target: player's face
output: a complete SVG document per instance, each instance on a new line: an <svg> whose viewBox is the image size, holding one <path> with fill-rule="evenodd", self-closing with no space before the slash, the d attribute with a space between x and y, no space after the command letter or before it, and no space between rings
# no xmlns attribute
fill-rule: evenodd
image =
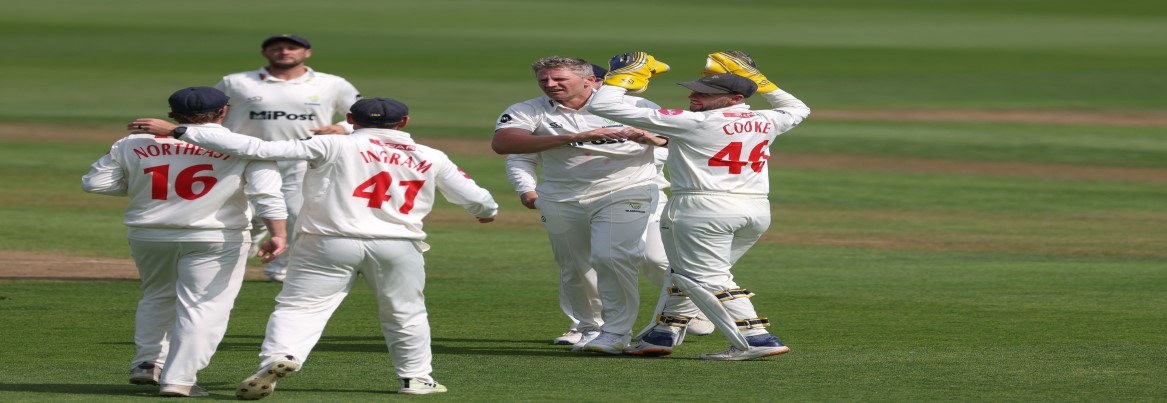
<svg viewBox="0 0 1167 403"><path fill-rule="evenodd" d="M283 41L277 41L264 48L262 52L263 56L268 59L271 66L284 69L296 67L302 65L307 58L311 56L311 50L295 43Z"/></svg>
<svg viewBox="0 0 1167 403"><path fill-rule="evenodd" d="M693 91L688 98L690 102L689 110L695 112L717 109L727 107L733 105L733 94L706 94Z"/></svg>
<svg viewBox="0 0 1167 403"><path fill-rule="evenodd" d="M592 76L582 77L567 69L563 68L543 69L536 73L537 82L539 87L547 96L553 100L561 102L580 97L586 98L591 93L593 81Z"/></svg>

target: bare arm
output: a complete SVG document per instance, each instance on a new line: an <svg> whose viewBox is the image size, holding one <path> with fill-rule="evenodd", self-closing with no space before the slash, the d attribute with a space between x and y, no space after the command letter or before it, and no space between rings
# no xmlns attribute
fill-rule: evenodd
<svg viewBox="0 0 1167 403"><path fill-rule="evenodd" d="M502 128L495 132L491 145L493 150L499 154L520 154L533 153L573 143L609 139L621 139L619 130L608 128L602 128L580 133L551 136L539 136L527 130L516 128Z"/></svg>

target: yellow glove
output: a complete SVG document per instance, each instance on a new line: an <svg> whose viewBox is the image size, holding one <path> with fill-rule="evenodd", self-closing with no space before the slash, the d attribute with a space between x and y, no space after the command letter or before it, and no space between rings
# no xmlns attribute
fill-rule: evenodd
<svg viewBox="0 0 1167 403"><path fill-rule="evenodd" d="M639 93L646 90L650 78L668 71L670 66L662 62L657 61L654 57L644 52L630 52L615 56L609 60L609 71L604 78L604 84L622 87L628 89L630 93Z"/></svg>
<svg viewBox="0 0 1167 403"><path fill-rule="evenodd" d="M730 73L751 79L757 84L759 93L771 92L778 89L776 85L767 79L756 67L755 63L750 55L741 51L724 51L711 54L709 54L702 75L707 76L715 74Z"/></svg>

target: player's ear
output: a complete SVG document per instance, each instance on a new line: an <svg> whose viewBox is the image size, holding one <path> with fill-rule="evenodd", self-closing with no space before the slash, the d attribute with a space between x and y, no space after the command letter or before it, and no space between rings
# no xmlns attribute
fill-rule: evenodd
<svg viewBox="0 0 1167 403"><path fill-rule="evenodd" d="M402 117L402 121L400 123L397 127L397 129L401 129L407 126L407 125L409 121L409 116L407 115Z"/></svg>
<svg viewBox="0 0 1167 403"><path fill-rule="evenodd" d="M306 49L305 54L305 58L307 58L311 57L312 53L312 51L309 47L309 49Z"/></svg>
<svg viewBox="0 0 1167 403"><path fill-rule="evenodd" d="M352 113L346 113L346 122L350 124L354 124L356 123L353 118Z"/></svg>

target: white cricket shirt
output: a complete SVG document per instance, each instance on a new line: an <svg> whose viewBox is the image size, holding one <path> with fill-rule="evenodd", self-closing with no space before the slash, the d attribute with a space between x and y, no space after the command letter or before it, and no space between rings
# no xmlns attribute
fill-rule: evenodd
<svg viewBox="0 0 1167 403"><path fill-rule="evenodd" d="M537 153L539 161L542 165L541 176L542 180L536 187L540 198L549 201L570 201L602 195L631 186L652 181L656 173L653 163L653 147L625 140L601 140L554 147ZM544 96L515 104L506 109L496 122L496 130L507 128L517 128L542 136L552 136L579 133L601 128L622 129L624 124L597 116L584 109L577 110L566 107ZM659 108L656 104L640 98L629 97L623 101L634 107Z"/></svg>
<svg viewBox="0 0 1167 403"><path fill-rule="evenodd" d="M334 115L340 115L342 121L352 104L360 99L360 94L354 86L341 77L308 69L307 73L293 80L284 80L273 77L264 67L256 71L241 72L225 76L215 87L225 93L230 99L230 107L223 125L233 131L266 140L287 140L308 138L312 136L311 129L332 125Z"/></svg>
<svg viewBox="0 0 1167 403"><path fill-rule="evenodd" d="M745 103L720 109L698 112L673 109L658 109L630 106L623 100L626 89L607 85L597 91L589 108L595 114L658 134L669 137L669 156L667 164L674 194L691 193L727 193L751 195L768 195L769 184L766 160L770 158L769 148L778 135L793 128L809 116L810 110L803 102L783 90L757 94L768 100L773 109L752 111Z"/></svg>
<svg viewBox="0 0 1167 403"><path fill-rule="evenodd" d="M82 179L82 187L86 192L117 196L130 196L130 202L126 209L124 223L129 228L128 237L135 240L162 241L242 242L250 239L248 232L251 221L248 198L252 200L260 217L272 219L287 219L286 207L280 189L281 179L274 163L266 161L252 161L209 150L165 136L134 134L116 141L108 153L92 164L90 171ZM227 130L218 124L189 125L190 129Z"/></svg>
<svg viewBox="0 0 1167 403"><path fill-rule="evenodd" d="M432 209L437 190L449 201L464 208L475 217L491 217L497 213L497 205L488 191L478 186L441 151L414 142L409 133L387 129L359 129L346 136L318 136L305 140L267 142L226 131L199 128L190 130L180 138L187 142L229 154L265 160L308 160L309 166L304 182L304 203L297 220L297 233L374 239L391 238L423 240L426 234L422 231L423 219Z"/></svg>

